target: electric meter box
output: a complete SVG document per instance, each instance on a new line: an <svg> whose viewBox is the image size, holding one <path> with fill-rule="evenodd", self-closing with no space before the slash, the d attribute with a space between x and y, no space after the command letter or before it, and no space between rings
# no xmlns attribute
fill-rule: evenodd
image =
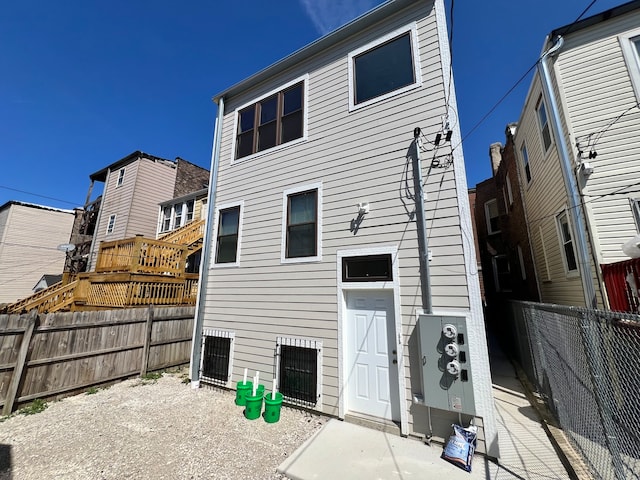
<svg viewBox="0 0 640 480"><path fill-rule="evenodd" d="M465 317L449 315L419 314L416 328L420 359L422 394L421 400L417 395L415 401L430 407L471 415L475 415L475 404L473 392L473 381L471 363L468 350L469 344Z"/></svg>

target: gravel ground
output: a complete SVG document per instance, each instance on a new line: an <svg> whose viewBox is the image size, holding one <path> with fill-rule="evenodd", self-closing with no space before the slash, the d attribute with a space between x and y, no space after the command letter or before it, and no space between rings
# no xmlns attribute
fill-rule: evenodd
<svg viewBox="0 0 640 480"><path fill-rule="evenodd" d="M244 418L243 408L234 404L235 392L208 388L194 390L183 382L184 373L165 374L156 381L136 379L123 382L93 394L82 394L49 404L45 411L32 415L15 415L0 423L0 479L20 480L25 479L277 479L287 478L275 472L278 465L326 422L326 418L283 406L280 421L269 425L262 418L252 421ZM11 465L10 469L5 468L8 459Z"/></svg>

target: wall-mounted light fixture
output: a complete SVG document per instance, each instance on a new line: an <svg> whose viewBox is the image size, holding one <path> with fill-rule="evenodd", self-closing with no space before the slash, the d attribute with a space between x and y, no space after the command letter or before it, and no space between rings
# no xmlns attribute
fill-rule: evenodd
<svg viewBox="0 0 640 480"><path fill-rule="evenodd" d="M363 215L368 214L370 210L369 203L367 202L361 202L363 203L359 203L356 205L358 210L358 215Z"/></svg>

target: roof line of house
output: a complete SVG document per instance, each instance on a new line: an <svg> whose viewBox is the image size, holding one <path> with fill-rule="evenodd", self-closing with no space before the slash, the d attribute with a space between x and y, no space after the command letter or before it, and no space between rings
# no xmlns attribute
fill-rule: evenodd
<svg viewBox="0 0 640 480"><path fill-rule="evenodd" d="M64 213L74 214L74 210L64 209L41 205L22 201L10 200L0 206L0 211L12 205L16 205L28 207L45 210Z"/></svg>
<svg viewBox="0 0 640 480"><path fill-rule="evenodd" d="M91 181L100 181L105 182L107 174L110 170L114 170L130 162L132 159L142 157L149 159L155 162L165 162L174 164L178 163L174 160L167 159L148 154L139 150L132 153L92 174L89 177Z"/></svg>
<svg viewBox="0 0 640 480"><path fill-rule="evenodd" d="M625 14L638 8L640 8L640 0L634 0L627 3L617 6L605 11L576 22L554 29L549 36L550 42L557 36L563 36L581 29L587 28L594 25L618 16Z"/></svg>
<svg viewBox="0 0 640 480"><path fill-rule="evenodd" d="M312 42L298 50L223 91L213 96L213 101L217 104L221 98L228 98L268 80L301 62L323 51L330 46L338 43L386 18L392 14L411 4L417 0L387 0L387 1L365 13L348 23Z"/></svg>

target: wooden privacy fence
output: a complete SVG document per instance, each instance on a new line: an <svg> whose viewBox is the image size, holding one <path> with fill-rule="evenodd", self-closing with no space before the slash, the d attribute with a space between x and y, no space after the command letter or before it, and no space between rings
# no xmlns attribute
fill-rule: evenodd
<svg viewBox="0 0 640 480"><path fill-rule="evenodd" d="M195 307L151 307L145 308L76 312L60 312L43 315L34 310L28 314L0 314L0 401L3 416L11 413L15 406L41 398L49 398L67 395L91 387L187 363L190 359L193 323Z"/></svg>

